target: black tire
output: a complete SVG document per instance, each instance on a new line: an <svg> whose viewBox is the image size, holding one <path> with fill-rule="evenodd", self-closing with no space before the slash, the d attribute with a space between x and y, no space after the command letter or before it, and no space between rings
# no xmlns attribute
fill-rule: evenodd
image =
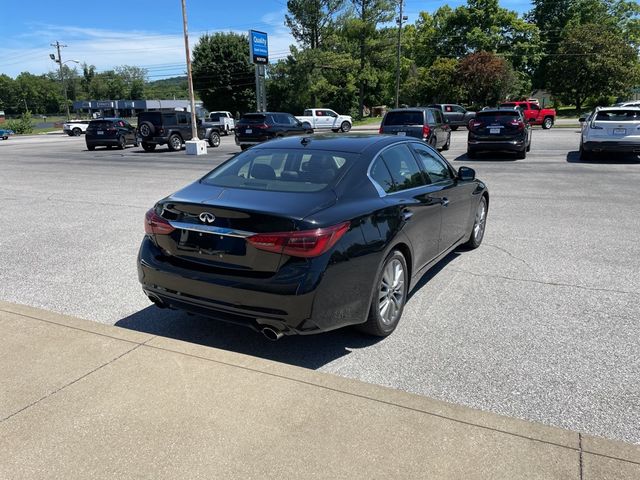
<svg viewBox="0 0 640 480"><path fill-rule="evenodd" d="M80 128L76 127L72 129L71 134L73 136L80 136L82 134L82 130Z"/></svg>
<svg viewBox="0 0 640 480"><path fill-rule="evenodd" d="M138 129L142 137L145 138L151 137L154 133L155 131L155 127L152 123L148 121L144 121L139 125Z"/></svg>
<svg viewBox="0 0 640 480"><path fill-rule="evenodd" d="M530 152L531 148L531 142L530 140L526 148L527 153L528 152Z"/></svg>
<svg viewBox="0 0 640 480"><path fill-rule="evenodd" d="M303 122L302 125L302 129L303 127L306 131L307 130L311 128L311 124L307 122Z"/></svg>
<svg viewBox="0 0 640 480"><path fill-rule="evenodd" d="M583 147L583 145L581 141L579 152L579 157L581 161L589 161L593 159L593 152L585 150Z"/></svg>
<svg viewBox="0 0 640 480"><path fill-rule="evenodd" d="M182 139L179 135L175 134L171 134L169 138L167 144L170 151L177 151L181 150L182 146Z"/></svg>
<svg viewBox="0 0 640 480"><path fill-rule="evenodd" d="M466 154L467 158L472 159L477 158L477 154L474 150L468 149Z"/></svg>
<svg viewBox="0 0 640 480"><path fill-rule="evenodd" d="M220 144L221 140L220 136L218 132L213 131L209 136L208 141L210 147L217 148Z"/></svg>
<svg viewBox="0 0 640 480"><path fill-rule="evenodd" d="M124 150L126 147L126 140L124 136L120 136L118 139L118 143L117 148L121 150Z"/></svg>
<svg viewBox="0 0 640 480"><path fill-rule="evenodd" d="M542 128L545 129L550 129L553 125L553 118L551 117L545 117L542 124Z"/></svg>
<svg viewBox="0 0 640 480"><path fill-rule="evenodd" d="M483 195L477 207L473 226L469 238L463 247L470 249L478 248L482 242L484 236L488 211L487 197ZM484 213L482 213L482 209L484 209Z"/></svg>
<svg viewBox="0 0 640 480"><path fill-rule="evenodd" d="M244 151L246 150L251 146L247 145L240 145L241 150Z"/></svg>
<svg viewBox="0 0 640 480"><path fill-rule="evenodd" d="M334 133L337 133L341 130L339 129L332 129L333 134Z"/></svg>
<svg viewBox="0 0 640 480"><path fill-rule="evenodd" d="M111 150L112 148L112 146L111 145L107 145L106 148L106 149Z"/></svg>
<svg viewBox="0 0 640 480"><path fill-rule="evenodd" d="M452 126L450 127L452 131L457 131L459 127L460 126Z"/></svg>
<svg viewBox="0 0 640 480"><path fill-rule="evenodd" d="M144 142L142 142L142 147L145 151L150 152L155 150L156 148L156 144L152 144Z"/></svg>
<svg viewBox="0 0 640 480"><path fill-rule="evenodd" d="M340 131L344 133L346 133L350 131L352 126L348 121L343 121L340 127Z"/></svg>
<svg viewBox="0 0 640 480"><path fill-rule="evenodd" d="M405 257L399 250L393 250L385 259L376 278L374 286L374 291L367 321L363 324L357 326L358 329L370 335L381 337L385 337L391 334L396 328L401 318L408 294L408 270ZM401 285L388 285L389 288L385 288L386 280L389 268L395 269L389 265L400 265L402 268L402 274L403 280ZM380 311L384 309L383 302L386 298L388 308L396 307L396 312L392 319L384 319Z"/></svg>
<svg viewBox="0 0 640 480"><path fill-rule="evenodd" d="M448 134L447 140L445 144L442 148L442 151L446 151L449 150L451 141L451 133Z"/></svg>
<svg viewBox="0 0 640 480"><path fill-rule="evenodd" d="M527 151L526 147L520 151L516 152L516 158L519 159L525 159L527 155Z"/></svg>
<svg viewBox="0 0 640 480"><path fill-rule="evenodd" d="M95 146L91 145L87 145L87 149L90 151L94 151L95 150Z"/></svg>

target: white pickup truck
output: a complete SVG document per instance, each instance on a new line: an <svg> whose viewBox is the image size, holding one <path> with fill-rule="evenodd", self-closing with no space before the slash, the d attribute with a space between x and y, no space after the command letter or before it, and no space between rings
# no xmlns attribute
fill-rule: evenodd
<svg viewBox="0 0 640 480"><path fill-rule="evenodd" d="M342 131L343 132L349 132L352 126L352 116L340 115L334 111L329 109L306 109L303 116L297 116L296 118L302 123L305 128L322 129L330 129L334 132Z"/></svg>
<svg viewBox="0 0 640 480"><path fill-rule="evenodd" d="M63 126L63 132L71 136L79 136L84 133L85 133L89 123L89 120L71 120L64 123Z"/></svg>
<svg viewBox="0 0 640 480"><path fill-rule="evenodd" d="M210 112L208 122L213 124L218 125L220 132L226 135L235 130L235 121L233 116L230 112L226 111L217 111L213 112Z"/></svg>

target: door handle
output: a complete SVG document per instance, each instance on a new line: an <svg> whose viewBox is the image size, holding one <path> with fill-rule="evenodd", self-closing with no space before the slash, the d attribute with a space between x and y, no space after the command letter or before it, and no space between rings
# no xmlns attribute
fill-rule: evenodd
<svg viewBox="0 0 640 480"><path fill-rule="evenodd" d="M448 206L449 202L448 198L444 197L438 198L440 197L428 197L429 200L431 204L441 204L441 206L446 207Z"/></svg>
<svg viewBox="0 0 640 480"><path fill-rule="evenodd" d="M408 221L412 217L414 213L413 211L408 209L404 209L402 212L402 216L403 220Z"/></svg>

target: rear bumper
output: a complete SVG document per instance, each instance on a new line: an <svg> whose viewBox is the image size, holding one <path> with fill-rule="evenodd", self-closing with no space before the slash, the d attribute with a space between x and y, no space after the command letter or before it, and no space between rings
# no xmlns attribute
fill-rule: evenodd
<svg viewBox="0 0 640 480"><path fill-rule="evenodd" d="M139 143L155 144L159 145L163 145L168 143L168 137L148 137L144 138L137 135L137 139Z"/></svg>
<svg viewBox="0 0 640 480"><path fill-rule="evenodd" d="M117 146L119 142L117 138L113 137L114 138L86 138L86 145L89 146Z"/></svg>
<svg viewBox="0 0 640 480"><path fill-rule="evenodd" d="M254 145L262 143L269 140L273 138L273 137L266 136L262 137L240 137L236 135L235 137L235 141L236 145Z"/></svg>
<svg viewBox="0 0 640 480"><path fill-rule="evenodd" d="M199 313L216 320L239 324L258 330L268 325L286 334L313 334L364 322L368 314L372 285L383 252L347 259L346 250L311 259L294 259L279 268L278 272L267 278L259 278L199 271L178 267L171 263L149 237L145 236L140 247L138 258L138 276L144 292L155 303L167 307ZM360 230L353 230L353 235L361 235Z"/></svg>
<svg viewBox="0 0 640 480"><path fill-rule="evenodd" d="M608 152L631 153L640 154L640 142L611 141L604 141L600 142L589 141L583 143L583 150L591 152Z"/></svg>
<svg viewBox="0 0 640 480"><path fill-rule="evenodd" d="M499 141L501 140L484 140L468 139L468 150L473 151L521 151L526 147L525 143L525 139L507 140Z"/></svg>

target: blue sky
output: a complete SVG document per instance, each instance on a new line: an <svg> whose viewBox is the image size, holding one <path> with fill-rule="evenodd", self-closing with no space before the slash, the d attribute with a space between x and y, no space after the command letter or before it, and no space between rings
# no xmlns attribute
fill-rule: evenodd
<svg viewBox="0 0 640 480"><path fill-rule="evenodd" d="M23 71L40 74L55 69L57 65L48 58L55 50L49 45L57 40L69 46L62 51L63 60L77 60L95 65L98 71L104 71L118 65L134 65L148 68L150 80L184 74L185 61L180 0L132 0L116 3L91 0L84 1L14 0L6 4L0 17L0 36L2 43L0 58L0 72L14 77ZM221 31L245 32L251 28L268 32L270 57L274 61L287 55L289 45L295 43L284 23L286 0L253 0L233 1L211 0L187 0L190 41L192 46L202 33ZM411 23L422 10L432 11L446 3L454 7L466 2L462 0L446 1L405 0L405 11ZM528 0L503 0L501 5L523 12L531 7Z"/></svg>

